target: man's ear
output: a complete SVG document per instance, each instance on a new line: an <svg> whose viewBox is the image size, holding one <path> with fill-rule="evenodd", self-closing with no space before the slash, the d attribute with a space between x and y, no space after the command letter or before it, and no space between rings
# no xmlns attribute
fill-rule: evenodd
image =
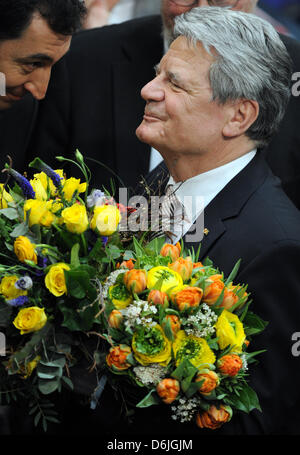
<svg viewBox="0 0 300 455"><path fill-rule="evenodd" d="M227 122L223 128L223 133L224 137L236 137L241 135L245 133L255 121L257 119L259 112L259 104L255 101L246 99L242 99L237 101L230 106L229 105L228 112L229 113Z"/></svg>

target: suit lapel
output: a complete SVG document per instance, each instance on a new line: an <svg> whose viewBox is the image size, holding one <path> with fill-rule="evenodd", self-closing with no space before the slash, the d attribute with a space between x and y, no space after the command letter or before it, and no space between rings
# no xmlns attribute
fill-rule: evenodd
<svg viewBox="0 0 300 455"><path fill-rule="evenodd" d="M135 134L136 129L141 122L144 112L145 102L141 97L140 92L143 86L154 77L154 67L160 60L163 54L163 43L160 32L161 30L161 23L158 17L155 17L151 23L148 19L149 34L145 29L143 37L134 36L130 37L128 41L122 44L123 60L112 65L113 89L115 145L117 172L121 174L126 168L126 177L124 182L126 186L136 185L138 176L147 174L149 168L150 152L150 146L142 143L138 140ZM145 36L147 36L147 40L145 43ZM144 158L146 153L147 159Z"/></svg>
<svg viewBox="0 0 300 455"><path fill-rule="evenodd" d="M251 162L235 177L231 180L215 198L211 202L204 211L204 227L205 232L201 241L200 260L205 258L209 253L218 240L219 241L226 231L226 220L232 218L237 217L244 206L253 193L260 187L271 172L260 152L258 152ZM192 247L197 250L199 242L195 242L187 240L187 236L193 231L194 227L193 225L190 230L184 237L185 247L188 249Z"/></svg>

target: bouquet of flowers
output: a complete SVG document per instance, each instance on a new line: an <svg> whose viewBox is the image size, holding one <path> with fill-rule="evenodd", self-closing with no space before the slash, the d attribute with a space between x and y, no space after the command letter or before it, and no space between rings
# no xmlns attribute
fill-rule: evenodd
<svg viewBox="0 0 300 455"><path fill-rule="evenodd" d="M146 241L147 234L123 232L119 228L122 217L126 218L131 209L116 203L107 191L89 190L90 172L78 150L72 163L80 168L85 181L73 177L67 178L62 169L54 170L37 158L29 166L37 172L29 179L15 171L10 164L3 171L15 181L14 186L0 184L0 341L5 343L0 366L0 404L22 401L36 425L41 424L46 432L48 422L60 422L52 397L64 387L74 391L74 371L84 357L89 359L92 369L102 373L99 384L91 397L93 407L107 379L124 396L126 406L145 407L161 403L170 405L171 416L181 422L190 421L195 417L199 427L216 428L229 420L233 411L240 410L247 412L259 407L258 398L247 382L248 366L259 352L248 353L247 348L251 337L264 329L266 323L248 309L250 302L247 286L233 284L239 263L227 279L208 259L202 263L198 262L199 252L184 252L182 246L165 243L165 237ZM131 400L129 391L133 388L135 396L143 394L138 403ZM98 341L91 344L91 338Z"/></svg>
<svg viewBox="0 0 300 455"><path fill-rule="evenodd" d="M36 425L41 423L46 431L47 422L57 422L57 413L49 397L64 387L73 388L71 377L72 367L80 360L89 332L99 320L100 303L99 290L101 282L115 265L115 259L120 257L122 244L120 235L116 233L121 217L122 208L117 205L109 195L100 190L93 190L89 195L88 186L90 174L81 154L77 151L75 164L80 168L85 178L84 182L72 177L66 178L62 169L54 171L38 158L29 165L37 171L31 181L7 165L4 171L15 180L14 187L0 185L0 324L2 347L2 357L0 365L0 403L25 400Z"/></svg>
<svg viewBox="0 0 300 455"><path fill-rule="evenodd" d="M104 310L102 316L103 333L109 345L101 363L106 366L106 374L116 388L123 389L122 396L126 396L126 391L131 383L137 392L132 395L140 396L142 390L144 397L134 406L145 407L164 403L170 406L170 417L181 422L195 421L200 428L216 429L230 420L234 411L248 412L260 406L256 393L247 383L249 365L261 351L247 352L251 336L262 331L267 324L248 309L251 302L246 285L234 285L233 281L240 266L238 262L227 280L208 258L202 263L197 261L199 252L184 253L180 244L165 244L163 239L156 239L143 248L139 242L134 240L135 247L130 258L108 276L103 288ZM126 405L131 405L131 398Z"/></svg>

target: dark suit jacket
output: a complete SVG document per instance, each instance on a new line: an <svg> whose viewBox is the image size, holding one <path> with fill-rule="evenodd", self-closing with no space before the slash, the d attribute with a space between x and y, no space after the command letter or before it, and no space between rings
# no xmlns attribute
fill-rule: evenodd
<svg viewBox="0 0 300 455"><path fill-rule="evenodd" d="M38 122L30 145L27 152L30 156L41 155L53 165L53 157L57 155L72 155L77 147L86 156L101 161L118 175L126 186L134 186L141 175L147 175L149 167L150 147L138 141L134 133L142 118L145 104L140 95L141 88L154 77L154 67L160 60L163 54L162 25L160 16L150 16L120 24L82 32L73 38L70 54L55 66L46 98L39 106ZM282 178L288 193L300 207L298 186L296 180L300 175L300 128L298 127L300 111L300 98L292 97L285 119L280 130L265 153L269 163L275 174ZM87 161L94 173L94 180L98 185L107 184L109 179L114 174L92 161ZM282 37L294 61L295 71L300 71L300 44L293 39Z"/></svg>
<svg viewBox="0 0 300 455"><path fill-rule="evenodd" d="M27 158L25 151L27 148L35 122L38 108L38 103L29 93L24 99L18 102L11 108L4 111L0 111L0 168L2 169L7 161L8 163L7 155L11 156L14 168L22 173L27 166Z"/></svg>
<svg viewBox="0 0 300 455"><path fill-rule="evenodd" d="M227 277L238 259L243 259L235 283L247 284L253 302L249 308L270 324L262 334L256 336L250 344L250 351L267 349L266 353L259 355L259 365L249 367L251 384L258 394L263 412L253 411L250 415L244 414L236 415L228 425L224 425L216 434L300 434L300 418L297 411L300 401L299 381L300 377L299 358L292 356L292 334L300 330L300 287L298 278L300 273L300 214L282 191L279 181L272 173L260 152L256 156L212 201L204 211L204 225L208 230L201 243L200 260L208 256ZM151 188L156 189L159 181L167 183L169 175L163 163L150 174L147 180ZM186 248L194 247L196 252L199 244L185 242Z"/></svg>

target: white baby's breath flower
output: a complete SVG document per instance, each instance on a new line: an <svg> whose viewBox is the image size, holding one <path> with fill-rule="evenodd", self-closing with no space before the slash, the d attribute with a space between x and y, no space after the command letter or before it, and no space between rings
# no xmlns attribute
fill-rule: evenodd
<svg viewBox="0 0 300 455"><path fill-rule="evenodd" d="M160 365L156 364L151 364L147 366L138 366L133 368L133 370L138 380L144 384L145 385L157 385L164 377L166 372L166 368Z"/></svg>

